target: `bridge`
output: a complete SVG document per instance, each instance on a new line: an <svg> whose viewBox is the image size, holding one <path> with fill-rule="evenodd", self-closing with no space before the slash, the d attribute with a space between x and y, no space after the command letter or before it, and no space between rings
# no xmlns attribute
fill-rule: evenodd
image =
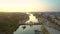
<svg viewBox="0 0 60 34"><path fill-rule="evenodd" d="M18 24L21 25L42 25L40 23L36 23L34 24Z"/></svg>

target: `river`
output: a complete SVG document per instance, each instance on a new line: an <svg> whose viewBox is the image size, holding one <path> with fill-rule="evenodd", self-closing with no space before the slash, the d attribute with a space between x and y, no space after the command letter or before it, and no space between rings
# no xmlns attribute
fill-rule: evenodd
<svg viewBox="0 0 60 34"><path fill-rule="evenodd" d="M19 26L19 28L13 33L16 34L35 34L34 30L37 30L41 31L41 26L43 25L34 25L31 27L28 25L23 25ZM50 22L46 21L48 22L44 22L46 23L44 24L46 28L50 33L51 34L60 34L60 31L57 30L51 27L50 28L48 23ZM32 22L36 21L37 22L38 21L35 16L34 17L32 13L29 18L31 19L26 22L28 22L32 21ZM21 27L26 26L26 28L24 29ZM34 19L33 20L33 18L34 18Z"/></svg>
<svg viewBox="0 0 60 34"><path fill-rule="evenodd" d="M39 30L40 32L41 28L41 25L35 25L31 26L27 25L22 25L18 27L20 28L16 29L18 30L13 33L15 34L34 34L35 33L34 30ZM32 16L34 15L29 13L30 17L29 15L29 20L25 22L30 24L31 22L34 23L38 23L38 21L35 16ZM26 28L24 29L21 27L26 26Z"/></svg>
<svg viewBox="0 0 60 34"><path fill-rule="evenodd" d="M13 33L16 34L34 34L35 33L34 30L39 30L40 32L41 28L41 25L34 25L31 27L28 25L22 25L17 29L18 30ZM21 27L26 26L26 28L24 29Z"/></svg>

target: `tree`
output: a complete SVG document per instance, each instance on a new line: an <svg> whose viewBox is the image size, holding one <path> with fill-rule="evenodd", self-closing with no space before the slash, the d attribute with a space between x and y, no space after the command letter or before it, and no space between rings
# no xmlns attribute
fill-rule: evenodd
<svg viewBox="0 0 60 34"><path fill-rule="evenodd" d="M0 31L5 32L5 34L13 34L14 30L15 32L16 30L19 26L19 19L20 21L24 21L24 22L28 20L29 18L27 14L23 13L1 13L0 16Z"/></svg>

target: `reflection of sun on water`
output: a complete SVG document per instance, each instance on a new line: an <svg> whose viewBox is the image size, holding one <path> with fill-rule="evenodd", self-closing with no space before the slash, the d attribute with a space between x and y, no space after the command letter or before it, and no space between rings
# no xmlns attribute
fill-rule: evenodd
<svg viewBox="0 0 60 34"><path fill-rule="evenodd" d="M35 15L34 17L31 13L30 15L29 18L30 16L30 21L37 22L36 17L35 19Z"/></svg>
<svg viewBox="0 0 60 34"><path fill-rule="evenodd" d="M32 15L34 14L30 14L29 19L26 23L30 23L30 22L34 23L38 23L38 21L35 16Z"/></svg>

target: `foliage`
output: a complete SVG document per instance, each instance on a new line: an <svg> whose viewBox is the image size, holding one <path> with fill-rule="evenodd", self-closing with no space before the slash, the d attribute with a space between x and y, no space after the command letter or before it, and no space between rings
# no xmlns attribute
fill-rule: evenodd
<svg viewBox="0 0 60 34"><path fill-rule="evenodd" d="M4 32L8 32L6 33L11 32L17 31L15 30L19 27L18 24L19 26L19 21L27 21L29 18L27 14L23 13L0 13L0 31Z"/></svg>
<svg viewBox="0 0 60 34"><path fill-rule="evenodd" d="M44 34L50 34L44 25L43 24L41 28L43 33Z"/></svg>

